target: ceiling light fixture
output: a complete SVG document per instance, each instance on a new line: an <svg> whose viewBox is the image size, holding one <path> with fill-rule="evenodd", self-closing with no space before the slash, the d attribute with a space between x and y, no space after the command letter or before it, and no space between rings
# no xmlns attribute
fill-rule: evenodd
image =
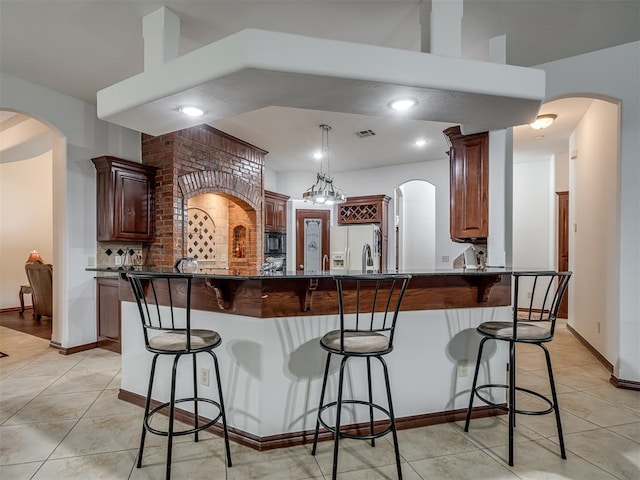
<svg viewBox="0 0 640 480"><path fill-rule="evenodd" d="M179 108L179 111L184 114L191 117L198 117L203 115L205 111L198 107L190 106L183 106Z"/></svg>
<svg viewBox="0 0 640 480"><path fill-rule="evenodd" d="M398 111L405 111L411 108L417 104L418 100L414 98L410 97L402 97L392 101L388 104L391 109Z"/></svg>
<svg viewBox="0 0 640 480"><path fill-rule="evenodd" d="M415 141L415 146L420 148L425 146L427 142L425 139L421 138Z"/></svg>
<svg viewBox="0 0 640 480"><path fill-rule="evenodd" d="M558 116L555 114L544 114L542 115L538 115L536 119L533 123L529 123L531 127L538 130L546 128L550 126Z"/></svg>
<svg viewBox="0 0 640 480"><path fill-rule="evenodd" d="M333 179L331 176L330 164L331 156L329 148L329 132L331 129L330 125L322 124L320 127L322 131L321 140L321 163L320 172L317 173L317 178L315 184L305 191L302 196L304 200L316 204L326 204L330 205L344 203L347 199L341 189L336 188L333 184ZM324 168L325 159L326 161L326 174Z"/></svg>

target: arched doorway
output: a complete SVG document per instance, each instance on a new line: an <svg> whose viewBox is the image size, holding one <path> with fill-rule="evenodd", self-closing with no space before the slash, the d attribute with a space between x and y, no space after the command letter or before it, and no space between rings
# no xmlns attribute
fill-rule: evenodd
<svg viewBox="0 0 640 480"><path fill-rule="evenodd" d="M401 272L409 267L413 269L430 269L435 267L436 237L436 205L435 201L436 189L434 185L424 180L412 180L399 185L395 190L395 218L396 268Z"/></svg>
<svg viewBox="0 0 640 480"><path fill-rule="evenodd" d="M57 149L64 143L57 131L35 117L16 111L0 110L0 203L2 210L0 231L2 247L0 254L0 269L4 272L0 281L0 311L15 311L20 285L27 283L24 267L27 256L31 250L37 250L46 263L58 264L57 255L60 244L53 226L58 224L55 216L61 215L58 200L62 186L54 180L59 169L60 158L65 159ZM51 329L48 338L59 343L61 327L60 322L61 315L54 314L53 319L45 318L40 322L42 327ZM54 309L59 308L60 290L57 286L60 276L54 266ZM25 328L29 329L31 314L28 310L24 315ZM26 295L26 305L32 300Z"/></svg>
<svg viewBox="0 0 640 480"><path fill-rule="evenodd" d="M620 104L618 100L597 95L578 95L547 101L540 112L557 114L555 122L547 129L535 131L526 125L514 128L513 201L513 264L561 269L563 264L558 243L566 240L562 238L561 216L566 215L568 242L568 269L574 272L569 286L568 325L612 364L618 353L619 308L618 303L620 260L620 209L619 202L620 180ZM537 146L555 138L548 149L537 152ZM568 198L568 213L563 211L562 198ZM529 141L520 137L524 135L530 136Z"/></svg>

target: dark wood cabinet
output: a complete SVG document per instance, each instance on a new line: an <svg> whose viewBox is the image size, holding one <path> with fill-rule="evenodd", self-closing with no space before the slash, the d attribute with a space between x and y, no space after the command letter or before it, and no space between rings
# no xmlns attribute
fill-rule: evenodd
<svg viewBox="0 0 640 480"><path fill-rule="evenodd" d="M264 209L264 214L265 218L264 225L264 230L271 232L286 232L287 201L291 197L277 193L265 190Z"/></svg>
<svg viewBox="0 0 640 480"><path fill-rule="evenodd" d="M461 135L460 126L454 126L443 131L450 144L449 156L450 160L450 232L452 240L460 242L486 242L488 234L488 132L469 135Z"/></svg>
<svg viewBox="0 0 640 480"><path fill-rule="evenodd" d="M156 168L139 163L108 156L103 156L92 159L97 173L97 241L125 241L148 242L153 241L155 176Z"/></svg>
<svg viewBox="0 0 640 480"><path fill-rule="evenodd" d="M113 351L120 352L121 324L119 292L119 278L96 278L96 285L97 317L97 333L99 346Z"/></svg>
<svg viewBox="0 0 640 480"><path fill-rule="evenodd" d="M387 264L388 238L388 208L390 197L385 195L371 195L367 196L348 197L345 203L338 205L338 224L342 225L357 224L375 223L379 224L382 236L382 246L381 269L386 272Z"/></svg>

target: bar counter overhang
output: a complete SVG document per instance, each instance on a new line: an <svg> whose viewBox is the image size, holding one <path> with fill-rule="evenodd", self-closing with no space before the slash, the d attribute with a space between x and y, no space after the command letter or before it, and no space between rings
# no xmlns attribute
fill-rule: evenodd
<svg viewBox="0 0 640 480"><path fill-rule="evenodd" d="M345 272L304 273L300 272L282 272L244 275L225 270L195 273L192 294L192 327L216 329L224 342L218 351L231 439L259 450L305 443L312 439L325 359L319 340L325 333L338 327L338 304L334 276ZM471 379L472 366L480 339L474 330L480 322L509 318L511 299L511 269L488 268L483 270L429 270L406 272L413 274L402 305L392 353L387 356L398 428L408 428L462 419L466 409ZM152 354L145 350L138 310L124 270L94 269L102 273L120 274L122 373L120 398L142 406L145 397ZM366 392L366 363L354 361L348 364L346 396ZM498 372L506 360L506 351L494 347L486 351L487 372ZM167 382L158 381L152 396L156 400L167 401L169 388ZM346 412L347 424L356 425L364 421L368 412L356 410ZM157 379L161 379L164 369L169 380L170 361L158 363ZM199 394L216 398L215 387L199 385ZM484 407L475 407L475 416L495 415L497 411ZM192 388L186 374L177 387L188 394ZM336 395L335 374L327 384L327 395ZM384 388L374 383L374 397L385 398ZM337 370L339 362L332 362L332 372ZM199 361L198 368L212 366ZM206 410L199 415L209 418ZM143 268L145 272L159 270Z"/></svg>

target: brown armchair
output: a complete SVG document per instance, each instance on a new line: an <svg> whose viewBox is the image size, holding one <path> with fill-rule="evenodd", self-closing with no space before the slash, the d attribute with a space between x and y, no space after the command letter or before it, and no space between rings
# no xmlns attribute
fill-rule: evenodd
<svg viewBox="0 0 640 480"><path fill-rule="evenodd" d="M37 320L40 320L42 316L52 317L53 313L52 278L52 265L38 261L25 264L25 269L32 291L32 297L34 314Z"/></svg>

